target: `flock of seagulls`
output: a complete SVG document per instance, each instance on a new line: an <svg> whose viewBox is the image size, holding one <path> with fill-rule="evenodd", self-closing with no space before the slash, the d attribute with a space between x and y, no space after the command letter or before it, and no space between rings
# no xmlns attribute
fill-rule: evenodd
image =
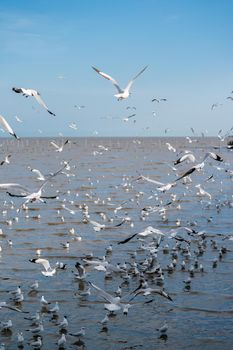
<svg viewBox="0 0 233 350"><path fill-rule="evenodd" d="M139 176L135 170L127 176L117 170L118 180L106 182L104 169L101 177L96 177L96 173L89 171L88 179L82 180L83 175L79 175L80 168L65 160L63 156L72 158L80 147L70 141L68 148L64 148L53 156L53 162L61 161L62 165L58 170L45 176L36 168L29 166L27 174L36 175L36 179L40 184L39 190L30 191L17 182L0 183L0 191L5 193L4 212L8 212L1 234L2 239L0 256L3 262L7 252L6 243L14 251L16 238L10 233L26 221L28 227L31 220L35 220L34 226L37 231L36 246L34 231L31 238L34 254L23 257L23 264L27 267L25 276L19 275L15 280L20 281L19 285L14 285L14 276L9 277L1 276L6 286L10 280L10 288L3 293L0 308L2 315L0 329L1 349L8 349L8 344L16 344L20 348L42 349L47 348L67 349L71 348L84 349L89 342L93 344L95 336L101 342L101 334L107 334L111 340L112 329L116 323L121 330L121 322L128 326L136 324L140 316L141 329L149 327L144 318L155 312L154 324L149 324L150 331L158 342L169 342L172 321L169 315L184 307L179 296L189 295L190 302L196 278L204 281L207 276L215 273L222 261L227 260L230 250L225 243L228 237L221 232L214 235L208 232L196 218L181 216L187 209L187 200L191 195L190 212L197 202L206 217L206 227L212 223L213 219L207 212L218 215L233 207L232 198L217 199L220 189L213 183L220 184L222 176L226 177L225 181L232 183L229 160L231 151L225 147L220 154L205 146L201 152L195 147L191 150L182 149L179 143L168 148L164 140L161 154L167 153L166 162L157 162L155 174L149 176L143 171ZM53 216L54 225L69 227L74 221L78 224L62 234L62 240L50 233L45 232L52 245L48 250L37 244L44 233L40 232L40 222L51 221ZM110 145L98 144L87 156L92 158L92 166L105 164L107 159L110 165L113 156L118 156L118 149ZM44 191L46 185L55 191L55 183L62 184L54 196L48 196ZM132 142L130 149L136 149L142 155L142 142ZM180 281L182 286L170 282L171 277ZM127 151L122 147L126 163L128 158ZM51 287L53 291L49 300L46 295ZM5 167L6 171L15 165L11 162ZM133 169L137 168L137 162L132 160ZM99 251L88 252L88 246ZM101 246L97 247L95 241L101 240ZM161 309L161 314L156 315L156 309ZM47 142L49 152L54 153ZM206 263L212 258L212 266ZM30 283L24 283L30 275ZM61 145L69 144L66 139ZM35 217L34 210L40 213ZM24 202L19 205L20 197ZM167 173L167 161L170 166ZM192 305L185 309L192 310ZM86 310L80 317L81 310ZM100 152L94 153L97 148ZM74 310L75 299L77 304ZM81 192L82 185L85 190Z"/></svg>
<svg viewBox="0 0 233 350"><path fill-rule="evenodd" d="M129 348L143 347L144 342L152 337L159 344L169 341L170 333L175 324L172 315L180 316L179 312L196 310L208 312L206 308L194 308L192 290L201 297L202 285L208 276L213 276L222 263L227 260L233 250L225 244L232 241L232 237L222 232L208 232L208 228L219 217L233 208L232 193L227 193L232 186L233 173L230 150L225 147L211 147L199 139L188 137L175 144L170 140L163 140L159 150L151 141L140 140L114 141L109 144L103 140L103 144L85 145L80 141L65 139L48 141L44 150L36 149L36 153L32 155L29 148L21 155L15 151L19 138L4 117L0 115L0 123L3 129L17 140L12 140L13 147L6 151L0 163L8 181L0 183L0 194L4 197L1 214L0 247L0 262L3 266L1 279L2 285L0 307L1 318L0 327L0 350L14 347L36 349L85 349L87 344L97 343L96 347L109 349L114 338L114 328L118 328L117 345L121 344L122 327L129 330L125 342ZM146 65L123 89L114 78L92 66L93 70L113 84L117 90L115 97L119 100L128 99L133 82L147 69ZM55 116L48 108L36 90L12 87L13 91L26 97L32 96L50 115ZM45 176L41 165L48 155L48 168L51 162L57 170ZM131 112L123 121L135 120L135 107L127 106ZM28 157L26 166L13 161L18 157ZM135 334L137 327L148 334L142 339ZM166 102L167 98L153 98L152 102ZM26 183L32 179L36 183L33 190ZM193 286L198 275L199 285ZM70 128L77 129L76 124L71 123ZM83 110L84 105L74 106ZM184 305L182 297L186 300L188 306ZM53 194L49 195L46 190L52 190ZM26 170L25 180L21 175ZM19 253L23 246L25 253ZM139 344L135 345L133 335ZM21 176L22 183L17 182Z"/></svg>

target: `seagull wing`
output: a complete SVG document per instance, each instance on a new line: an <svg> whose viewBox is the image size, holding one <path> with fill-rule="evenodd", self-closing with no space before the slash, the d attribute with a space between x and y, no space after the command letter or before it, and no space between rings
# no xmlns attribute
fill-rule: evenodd
<svg viewBox="0 0 233 350"><path fill-rule="evenodd" d="M6 131L17 139L18 139L17 135L15 133L4 117L1 114L0 116L0 124L3 128Z"/></svg>
<svg viewBox="0 0 233 350"><path fill-rule="evenodd" d="M106 79L111 81L113 84L117 89L119 93L122 93L123 91L118 84L116 80L109 75L103 72L102 72L98 69L92 66L93 69L100 75Z"/></svg>
<svg viewBox="0 0 233 350"><path fill-rule="evenodd" d="M104 228L106 226L104 225L92 220L88 221L94 226L101 228Z"/></svg>
<svg viewBox="0 0 233 350"><path fill-rule="evenodd" d="M51 268L50 265L49 261L46 259L39 258L35 260L35 263L42 264L45 270L47 271Z"/></svg>
<svg viewBox="0 0 233 350"><path fill-rule="evenodd" d="M31 171L35 173L40 179L45 180L45 178L43 174L37 169L31 169Z"/></svg>
<svg viewBox="0 0 233 350"><path fill-rule="evenodd" d="M187 159L188 159L192 162L195 162L196 158L195 157L192 153L188 153L182 156L174 162L174 165L176 165L182 162Z"/></svg>
<svg viewBox="0 0 233 350"><path fill-rule="evenodd" d="M139 234L137 233L134 234L122 241L120 241L116 244L124 244L128 242L132 239L137 235Z"/></svg>
<svg viewBox="0 0 233 350"><path fill-rule="evenodd" d="M143 68L133 79L129 81L125 89L125 90L129 91L134 81L145 71L148 66L147 66Z"/></svg>
<svg viewBox="0 0 233 350"><path fill-rule="evenodd" d="M49 110L45 103L38 92L36 91L32 91L32 94L39 104L47 110L48 112L49 113L54 116L55 116L55 114Z"/></svg>
<svg viewBox="0 0 233 350"><path fill-rule="evenodd" d="M91 282L89 282L92 287L96 289L99 295L100 295L106 300L113 304L117 303L116 302L116 299L111 295L100 288Z"/></svg>
<svg viewBox="0 0 233 350"><path fill-rule="evenodd" d="M61 148L54 142L52 141L49 143L57 149Z"/></svg>
<svg viewBox="0 0 233 350"><path fill-rule="evenodd" d="M78 261L75 265L76 269L78 270L79 276L83 276L85 273L85 269Z"/></svg>
<svg viewBox="0 0 233 350"><path fill-rule="evenodd" d="M223 158L217 154L213 152L208 152L204 158L204 160L209 156L215 160L221 162L223 161Z"/></svg>
<svg viewBox="0 0 233 350"><path fill-rule="evenodd" d="M155 180L149 178L142 175L137 179L142 179L149 182L154 183L154 184L162 186L165 185L165 184Z"/></svg>
<svg viewBox="0 0 233 350"><path fill-rule="evenodd" d="M197 168L195 166L190 169L180 177L174 181L178 181L187 176L193 173Z"/></svg>

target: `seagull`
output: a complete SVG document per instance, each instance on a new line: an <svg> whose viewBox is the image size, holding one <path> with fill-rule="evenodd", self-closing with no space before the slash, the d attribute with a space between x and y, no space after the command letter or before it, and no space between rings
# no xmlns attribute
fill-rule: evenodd
<svg viewBox="0 0 233 350"><path fill-rule="evenodd" d="M8 159L12 156L10 155L5 156L5 159L2 161L0 163L1 166L5 164L10 164L10 160Z"/></svg>
<svg viewBox="0 0 233 350"><path fill-rule="evenodd" d="M66 343L66 337L64 333L62 333L60 338L58 339L57 344L59 348L64 348Z"/></svg>
<svg viewBox="0 0 233 350"><path fill-rule="evenodd" d="M42 99L39 92L35 90L31 89L19 88L13 87L12 90L17 93L22 93L24 97L32 96L36 99L39 104L46 109L48 113L54 116L56 115L48 109L48 108Z"/></svg>
<svg viewBox="0 0 233 350"><path fill-rule="evenodd" d="M52 313L56 315L58 314L60 309L59 306L58 302L55 302L55 303L54 307L51 308L47 311L51 313Z"/></svg>
<svg viewBox="0 0 233 350"><path fill-rule="evenodd" d="M157 332L158 331L163 334L166 334L168 327L167 322L166 324L166 320L164 324L164 325L159 328L157 328Z"/></svg>
<svg viewBox="0 0 233 350"><path fill-rule="evenodd" d="M10 330L11 329L13 325L11 320L9 319L8 321L4 322L0 322L0 327L2 332L3 331Z"/></svg>
<svg viewBox="0 0 233 350"><path fill-rule="evenodd" d="M61 146L59 146L53 141L50 142L50 144L56 148L56 152L62 152L65 145L71 142L67 139L64 143L63 142Z"/></svg>
<svg viewBox="0 0 233 350"><path fill-rule="evenodd" d="M69 333L69 335L77 337L84 337L85 335L85 327L81 327L80 331L79 331L75 333Z"/></svg>
<svg viewBox="0 0 233 350"><path fill-rule="evenodd" d="M168 100L166 98L162 98L156 99L158 98L154 98L150 101L152 102L156 102L155 101L159 103L160 101L165 102Z"/></svg>
<svg viewBox="0 0 233 350"><path fill-rule="evenodd" d="M214 108L218 107L219 104L217 103L213 103L211 106L211 108L212 112Z"/></svg>
<svg viewBox="0 0 233 350"><path fill-rule="evenodd" d="M4 117L1 114L0 116L0 124L4 130L8 132L9 134L13 136L17 139L19 139L19 138L15 133Z"/></svg>
<svg viewBox="0 0 233 350"><path fill-rule="evenodd" d="M195 162L196 158L195 157L192 153L186 153L186 154L182 156L174 162L174 165L176 165L186 160L189 160L191 162Z"/></svg>
<svg viewBox="0 0 233 350"><path fill-rule="evenodd" d="M127 117L123 118L124 123L125 122L128 122L130 118L134 117L135 116L136 116L135 112L134 114L130 115Z"/></svg>
<svg viewBox="0 0 233 350"><path fill-rule="evenodd" d="M168 148L169 151L176 152L176 150L170 143L166 142L166 144Z"/></svg>
<svg viewBox="0 0 233 350"><path fill-rule="evenodd" d="M33 341L30 343L29 343L32 348L36 349L40 349L42 346L42 339L39 335L37 338L37 340Z"/></svg>
<svg viewBox="0 0 233 350"><path fill-rule="evenodd" d="M67 125L72 129L77 130L78 128L77 124L73 122Z"/></svg>
<svg viewBox="0 0 233 350"><path fill-rule="evenodd" d="M202 188L201 189L201 184L197 184L195 187L199 189L199 192L197 192L198 197L199 196L205 196L209 197L210 201L212 197L211 194L206 191Z"/></svg>
<svg viewBox="0 0 233 350"><path fill-rule="evenodd" d="M24 122L17 116L15 116L16 121L20 123Z"/></svg>
<svg viewBox="0 0 233 350"><path fill-rule="evenodd" d="M78 262L75 265L75 266L78 271L78 273L75 273L75 277L80 280L84 280L86 278L86 274L84 266Z"/></svg>
<svg viewBox="0 0 233 350"><path fill-rule="evenodd" d="M132 85L136 79L138 77L145 71L148 66L144 67L134 78L130 80L125 88L125 89L120 88L120 87L115 79L114 79L109 75L92 66L93 69L100 75L106 79L111 81L116 88L118 92L118 93L114 95L114 96L119 100L127 99L129 97L130 93L130 89Z"/></svg>
<svg viewBox="0 0 233 350"><path fill-rule="evenodd" d="M58 324L60 330L66 330L68 327L68 323L67 316L64 316L62 321Z"/></svg>
<svg viewBox="0 0 233 350"><path fill-rule="evenodd" d="M148 226L143 232L136 233L134 234L122 241L118 242L118 244L124 244L128 242L133 238L136 236L139 236L145 238L148 236L152 236L153 237L158 238L165 235L158 229L153 228L152 226Z"/></svg>
<svg viewBox="0 0 233 350"><path fill-rule="evenodd" d="M32 258L34 259L29 259L29 261L33 263L37 263L43 265L43 266L45 270L46 271L41 271L43 275L47 277L49 276L53 276L56 272L56 266L55 268L51 268L49 261L47 259L39 258Z"/></svg>
<svg viewBox="0 0 233 350"><path fill-rule="evenodd" d="M35 280L34 283L33 283L29 286L30 288L30 292L34 292L38 290L39 286L39 284L38 280Z"/></svg>
<svg viewBox="0 0 233 350"><path fill-rule="evenodd" d="M136 294L135 294L131 300L135 298L137 295L142 294L144 296L150 295L153 294L158 294L162 296L171 301L173 301L172 299L164 290L160 289L156 289L148 287L146 288L142 288L138 290Z"/></svg>
<svg viewBox="0 0 233 350"><path fill-rule="evenodd" d="M123 309L124 314L125 312L124 308L127 307L127 313L129 307L133 305L129 304L126 304L121 302L122 298L118 296L117 297L113 297L113 296L97 286L91 282L89 282L90 285L97 290L98 294L103 297L103 298L109 302L108 304L104 304L104 306L107 310L111 312L118 311L121 309Z"/></svg>
<svg viewBox="0 0 233 350"><path fill-rule="evenodd" d="M17 340L18 348L23 348L24 339L23 334L22 332L18 332L17 335Z"/></svg>

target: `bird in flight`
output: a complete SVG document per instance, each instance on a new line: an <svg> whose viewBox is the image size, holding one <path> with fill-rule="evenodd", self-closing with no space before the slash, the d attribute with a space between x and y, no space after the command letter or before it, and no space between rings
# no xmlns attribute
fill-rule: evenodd
<svg viewBox="0 0 233 350"><path fill-rule="evenodd" d="M118 93L114 95L118 100L128 99L126 98L128 98L130 94L130 90L133 83L136 79L138 77L145 71L148 66L146 66L132 79L128 82L127 86L123 89L119 86L116 80L109 75L92 66L93 69L100 75L106 79L111 81L116 88L118 92Z"/></svg>
<svg viewBox="0 0 233 350"><path fill-rule="evenodd" d="M1 114L0 116L0 124L4 130L8 132L9 134L13 136L17 139L19 139L18 137L13 130L6 120Z"/></svg>
<svg viewBox="0 0 233 350"><path fill-rule="evenodd" d="M35 90L31 89L19 88L13 87L12 90L17 93L21 93L26 97L33 96L37 101L40 105L46 109L48 113L54 116L55 116L55 114L49 110L44 101L43 101L39 92Z"/></svg>

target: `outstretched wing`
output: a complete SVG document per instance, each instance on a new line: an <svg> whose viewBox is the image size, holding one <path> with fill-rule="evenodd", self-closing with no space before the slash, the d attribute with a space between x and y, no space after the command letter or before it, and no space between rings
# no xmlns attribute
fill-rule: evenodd
<svg viewBox="0 0 233 350"><path fill-rule="evenodd" d="M123 91L118 84L116 80L109 75L105 73L100 71L100 70L95 67L92 66L93 69L100 75L106 79L111 81L113 84L117 89L119 93L122 93Z"/></svg>
<svg viewBox="0 0 233 350"><path fill-rule="evenodd" d="M148 66L145 66L134 78L129 81L125 89L125 90L129 91L134 81L145 71Z"/></svg>
<svg viewBox="0 0 233 350"><path fill-rule="evenodd" d="M61 148L54 142L52 141L49 143L57 149Z"/></svg>
<svg viewBox="0 0 233 350"><path fill-rule="evenodd" d="M36 92L33 91L32 93L34 97L41 106L45 108L48 112L49 113L54 116L55 116L55 114L49 110L45 103L38 92L34 91Z"/></svg>
<svg viewBox="0 0 233 350"><path fill-rule="evenodd" d="M4 117L1 114L0 116L0 124L3 128L6 131L17 139L18 139L17 135L15 133Z"/></svg>
<svg viewBox="0 0 233 350"><path fill-rule="evenodd" d="M176 182L187 176L192 174L196 169L197 171L197 168L195 167L193 167L190 169L177 179L175 180Z"/></svg>
<svg viewBox="0 0 233 350"><path fill-rule="evenodd" d="M39 258L37 259L31 259L30 262L31 262L43 265L44 269L47 271L51 268L50 265L49 261L46 259Z"/></svg>
<svg viewBox="0 0 233 350"><path fill-rule="evenodd" d="M37 169L33 168L35 169L31 169L31 171L37 175L41 180L45 180L45 178L43 174Z"/></svg>
<svg viewBox="0 0 233 350"><path fill-rule="evenodd" d="M128 242L132 239L137 235L139 234L137 233L134 234L122 241L120 241L116 244L120 245L118 244L124 244Z"/></svg>
<svg viewBox="0 0 233 350"><path fill-rule="evenodd" d="M100 288L91 282L89 282L90 285L97 290L98 294L102 296L105 299L110 302L110 303L115 304L116 301L115 298L111 297L113 296L111 295Z"/></svg>
<svg viewBox="0 0 233 350"><path fill-rule="evenodd" d="M165 184L155 180L149 178L142 175L140 175L139 178L135 179L138 180L140 180L141 179L155 184L158 185L162 186L165 185Z"/></svg>

